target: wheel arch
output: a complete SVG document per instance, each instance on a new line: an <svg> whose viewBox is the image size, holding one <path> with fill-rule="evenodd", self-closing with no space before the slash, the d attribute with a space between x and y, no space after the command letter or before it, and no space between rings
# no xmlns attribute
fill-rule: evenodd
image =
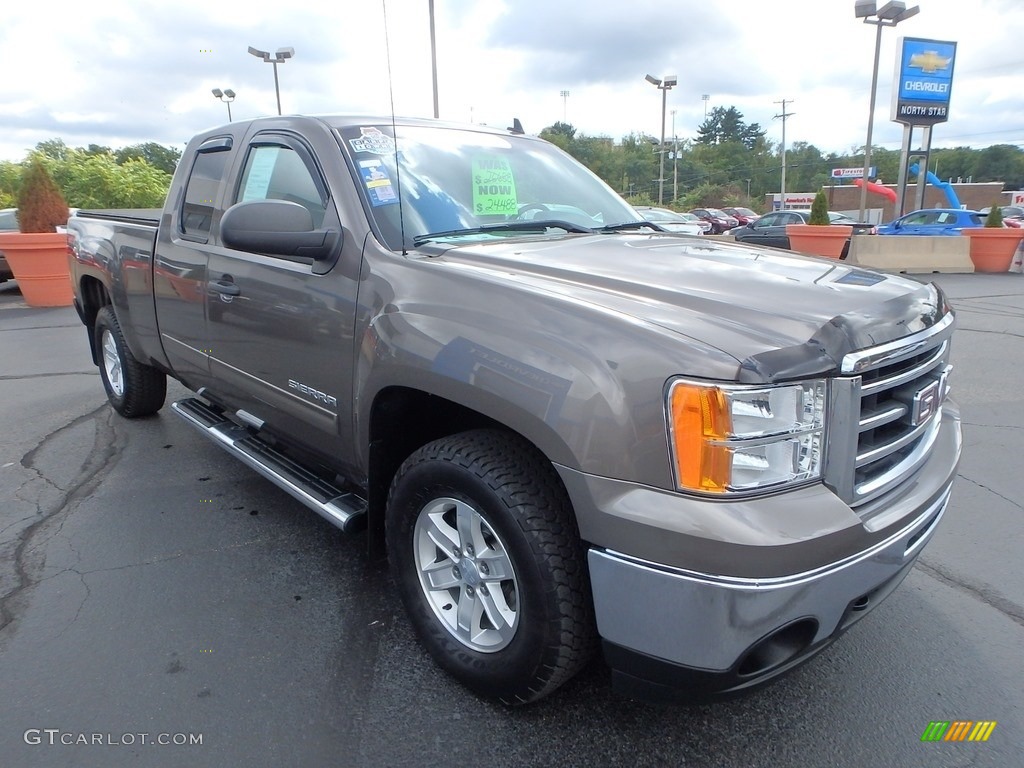
<svg viewBox="0 0 1024 768"><path fill-rule="evenodd" d="M420 447L440 438L475 429L489 429L514 435L527 443L541 456L551 462L553 452L557 455L570 450L558 436L533 416L522 423L540 424L546 435L536 440L536 429L530 434L512 428L504 421L427 391L404 386L390 386L378 392L370 409L368 449L367 518L368 547L375 557L384 557L384 515L389 491L393 478L404 461ZM568 499L568 494L558 474L554 474ZM557 441L557 447L550 446L553 441Z"/></svg>
<svg viewBox="0 0 1024 768"><path fill-rule="evenodd" d="M111 297L106 287L100 280L93 276L86 275L81 278L79 285L81 298L79 312L87 331L93 363L98 366L100 362L98 349L95 342L95 331L96 317L100 309L105 306L112 305Z"/></svg>

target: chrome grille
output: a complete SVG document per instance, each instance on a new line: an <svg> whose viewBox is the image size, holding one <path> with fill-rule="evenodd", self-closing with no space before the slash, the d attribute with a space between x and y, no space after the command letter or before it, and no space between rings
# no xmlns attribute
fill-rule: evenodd
<svg viewBox="0 0 1024 768"><path fill-rule="evenodd" d="M832 423L825 480L853 508L869 502L903 482L925 461L939 430L943 402L948 391L949 359L953 317L951 313L933 327L899 341L850 354L843 360L842 369L847 375L833 380Z"/></svg>

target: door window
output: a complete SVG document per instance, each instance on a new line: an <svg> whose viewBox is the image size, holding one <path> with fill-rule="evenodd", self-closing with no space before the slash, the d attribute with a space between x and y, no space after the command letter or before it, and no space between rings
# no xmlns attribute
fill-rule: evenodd
<svg viewBox="0 0 1024 768"><path fill-rule="evenodd" d="M255 200L285 200L298 203L310 211L315 229L321 227L325 216L325 201L315 180L299 153L289 147L281 145L259 145L252 148L247 159L236 202Z"/></svg>
<svg viewBox="0 0 1024 768"><path fill-rule="evenodd" d="M184 204L181 211L180 230L184 235L205 241L210 232L215 203L230 153L226 151L210 151L197 154L186 188Z"/></svg>

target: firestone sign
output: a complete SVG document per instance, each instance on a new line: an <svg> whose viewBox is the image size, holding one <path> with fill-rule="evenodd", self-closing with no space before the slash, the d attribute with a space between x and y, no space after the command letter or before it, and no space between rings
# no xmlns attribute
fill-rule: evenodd
<svg viewBox="0 0 1024 768"><path fill-rule="evenodd" d="M901 38L894 86L891 120L908 125L933 125L947 120L948 116L956 48L956 43L916 38Z"/></svg>
<svg viewBox="0 0 1024 768"><path fill-rule="evenodd" d="M857 168L835 168L831 169L831 175L832 179L862 178L864 174L864 170L861 166ZM869 179L877 177L877 166L870 166L868 174Z"/></svg>

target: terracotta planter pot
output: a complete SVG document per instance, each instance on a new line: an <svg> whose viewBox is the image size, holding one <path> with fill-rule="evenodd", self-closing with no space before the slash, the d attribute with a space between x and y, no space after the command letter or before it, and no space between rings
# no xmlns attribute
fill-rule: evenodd
<svg viewBox="0 0 1024 768"><path fill-rule="evenodd" d="M961 234L970 238L970 258L977 272L997 273L1008 272L1019 242L1024 238L1024 229L998 228L967 228L962 230Z"/></svg>
<svg viewBox="0 0 1024 768"><path fill-rule="evenodd" d="M785 226L790 243L790 249L801 253L821 256L838 260L841 256L844 248L852 234L852 227L848 225L820 225L793 224Z"/></svg>
<svg viewBox="0 0 1024 768"><path fill-rule="evenodd" d="M0 250L4 253L27 305L37 307L71 306L73 299L68 258L67 235L59 233L10 233L0 233Z"/></svg>

